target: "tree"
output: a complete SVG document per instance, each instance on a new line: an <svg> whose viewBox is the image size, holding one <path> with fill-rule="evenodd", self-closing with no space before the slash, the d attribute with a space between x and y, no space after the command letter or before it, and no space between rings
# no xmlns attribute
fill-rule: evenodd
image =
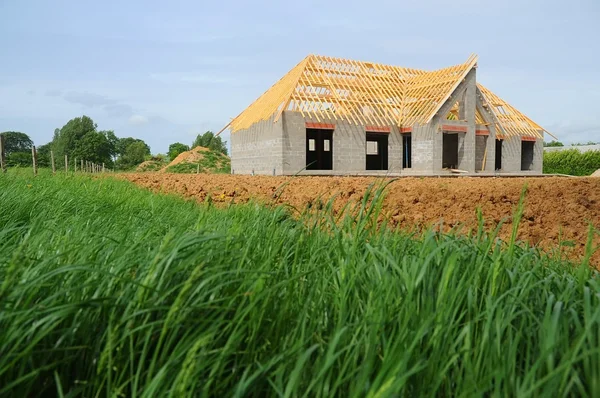
<svg viewBox="0 0 600 398"><path fill-rule="evenodd" d="M50 153L51 149L51 143L47 143L36 148L37 154L37 163L39 167L51 167L51 157ZM55 162L57 161L55 157Z"/></svg>
<svg viewBox="0 0 600 398"><path fill-rule="evenodd" d="M130 143L123 151L117 162L120 169L127 169L135 166L141 163L145 160L146 156L150 156L150 150L148 146L144 141L140 140L136 140Z"/></svg>
<svg viewBox="0 0 600 398"><path fill-rule="evenodd" d="M111 144L103 132L90 131L75 143L75 146L70 155L73 158L82 159L93 162L97 164L102 164L103 162L106 166L111 167L113 161Z"/></svg>
<svg viewBox="0 0 600 398"><path fill-rule="evenodd" d="M114 162L115 161L118 155L118 152L117 152L120 139L115 135L114 131L110 130L108 131L104 131L100 132L103 133L106 137L109 143L111 152L111 156Z"/></svg>
<svg viewBox="0 0 600 398"><path fill-rule="evenodd" d="M92 119L84 115L84 116L72 119L59 130L55 132L52 144L52 148L56 157L61 159L65 154L73 158L73 152L81 139L89 133L92 132L96 132L97 126ZM93 159L85 159L89 161Z"/></svg>
<svg viewBox="0 0 600 398"><path fill-rule="evenodd" d="M133 143L138 142L142 143L145 147L146 149L147 155L150 155L150 148L143 140L134 138L132 137L125 137L127 138L122 138L118 140L118 144L116 146L116 152L119 156L123 156L126 152L128 147Z"/></svg>
<svg viewBox="0 0 600 398"><path fill-rule="evenodd" d="M208 131L201 135L198 134L192 145L192 148L199 146L205 147L215 151L220 152L226 155L228 154L226 145L226 141L222 141L221 136L215 136L213 132Z"/></svg>
<svg viewBox="0 0 600 398"><path fill-rule="evenodd" d="M544 146L547 147L562 147L565 145L559 141L553 140L549 142L544 142Z"/></svg>
<svg viewBox="0 0 600 398"><path fill-rule="evenodd" d="M186 151L188 151L191 149L186 145L178 142L170 145L169 148L168 155L171 160L175 159L178 155Z"/></svg>
<svg viewBox="0 0 600 398"><path fill-rule="evenodd" d="M4 147L6 156L16 152L30 152L33 145L33 142L28 135L24 133L11 131L0 133L4 138Z"/></svg>
<svg viewBox="0 0 600 398"><path fill-rule="evenodd" d="M14 152L7 156L6 157L6 162L9 167L16 167L14 166L23 167L32 167L32 156L31 152Z"/></svg>
<svg viewBox="0 0 600 398"><path fill-rule="evenodd" d="M1 133L4 138L4 147L6 158L7 166L17 166L26 167L31 165L32 163L31 149L33 145L33 142L27 134L19 132L9 131Z"/></svg>

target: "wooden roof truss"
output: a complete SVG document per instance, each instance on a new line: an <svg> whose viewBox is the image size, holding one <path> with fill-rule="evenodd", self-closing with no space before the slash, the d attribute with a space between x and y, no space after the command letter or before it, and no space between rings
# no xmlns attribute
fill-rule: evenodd
<svg viewBox="0 0 600 398"><path fill-rule="evenodd" d="M260 120L279 119L283 111L287 110L300 112L303 116L313 118L320 122L326 120L345 120L358 125L369 125L411 127L417 124L426 124L433 118L472 68L476 67L477 55L472 55L462 64L434 71L429 71L315 55L309 55L221 130L231 126L232 132L249 127ZM545 130L479 84L483 97L507 135L526 135L541 136ZM477 111L477 123L486 124L485 119ZM449 112L458 117L457 105Z"/></svg>
<svg viewBox="0 0 600 398"><path fill-rule="evenodd" d="M491 112L496 122L497 127L508 137L515 136L528 136L543 139L544 132L555 138L557 138L512 106L482 85L478 83L477 87L483 99L483 106Z"/></svg>

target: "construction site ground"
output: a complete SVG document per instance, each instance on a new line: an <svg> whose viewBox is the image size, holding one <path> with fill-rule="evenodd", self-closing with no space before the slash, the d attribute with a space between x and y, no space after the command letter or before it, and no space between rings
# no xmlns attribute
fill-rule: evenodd
<svg viewBox="0 0 600 398"><path fill-rule="evenodd" d="M209 195L214 204L244 203L253 200L268 204L289 204L300 212L308 206L326 202L335 194L334 211L338 212L350 201L359 202L371 184L383 181L390 182L384 202L384 212L389 215L393 226L401 226L406 229L420 229L431 225L439 226L442 221L443 228L447 229L461 225L464 231L477 226L476 208L481 208L488 229L504 221L499 237L506 239L510 236L513 216L524 185L528 185L524 212L519 228L518 239L547 250L554 250L561 246L564 255L574 258L584 254L590 224L600 230L600 178L529 177L525 178L402 178L393 180L373 177L286 177L195 174L143 173L119 174L119 176L153 191L177 193L187 198L205 201ZM600 250L592 257L592 264L600 266ZM593 240L596 246L600 245L600 237L597 233Z"/></svg>

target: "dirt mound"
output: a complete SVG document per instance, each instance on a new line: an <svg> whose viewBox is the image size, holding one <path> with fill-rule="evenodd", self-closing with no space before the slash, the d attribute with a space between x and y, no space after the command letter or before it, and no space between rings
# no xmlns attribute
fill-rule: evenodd
<svg viewBox="0 0 600 398"><path fill-rule="evenodd" d="M599 169L595 171L591 176L592 177L600 177L600 169Z"/></svg>
<svg viewBox="0 0 600 398"><path fill-rule="evenodd" d="M204 147L198 146L191 150L180 154L169 164L160 170L161 172L174 173L214 173L229 174L231 170L230 165L230 158L226 155L220 152Z"/></svg>
<svg viewBox="0 0 600 398"><path fill-rule="evenodd" d="M408 228L436 225L442 222L444 230L461 225L465 228L475 228L477 224L476 209L481 208L487 226L491 227L504 220L500 236L506 239L510 237L512 218L524 184L528 186L524 213L519 228L518 238L548 249L556 249L560 242L567 242L563 250L574 256L583 255L589 223L600 229L600 179L596 178L473 178L401 178L389 184L383 210L390 215L393 224ZM209 194L215 203L246 202L252 198L269 203L288 203L300 211L309 206L325 202L335 194L334 211L339 212L348 201L359 202L370 184L378 180L373 177L280 177L225 175L185 175L146 173L142 174L121 174L124 178L155 191L175 192L187 197L203 201ZM594 255L594 263L600 266L600 250ZM595 238L596 245L600 244L600 237Z"/></svg>
<svg viewBox="0 0 600 398"><path fill-rule="evenodd" d="M177 165L181 163L195 163L201 161L203 157L203 152L210 152L209 148L198 146L189 151L185 151L180 154L167 165L160 171L166 171L170 167Z"/></svg>
<svg viewBox="0 0 600 398"><path fill-rule="evenodd" d="M163 164L162 162L154 160L149 160L139 164L136 168L136 172L158 171L162 168Z"/></svg>

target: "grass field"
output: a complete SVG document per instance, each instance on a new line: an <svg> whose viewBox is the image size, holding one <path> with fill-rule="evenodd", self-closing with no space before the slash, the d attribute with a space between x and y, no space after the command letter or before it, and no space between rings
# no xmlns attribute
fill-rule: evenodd
<svg viewBox="0 0 600 398"><path fill-rule="evenodd" d="M285 207L269 208L251 203L220 208L144 191L127 182L106 178L41 175L34 179L20 172L0 176L0 396L138 397L189 396L444 396L449 395L600 396L600 287L597 273L588 266L591 249L579 265L554 259L513 241L498 242L493 231L463 236L427 232L419 236L372 226L380 208L381 192L373 191L351 216L337 221L326 206L318 212L293 218Z"/></svg>

